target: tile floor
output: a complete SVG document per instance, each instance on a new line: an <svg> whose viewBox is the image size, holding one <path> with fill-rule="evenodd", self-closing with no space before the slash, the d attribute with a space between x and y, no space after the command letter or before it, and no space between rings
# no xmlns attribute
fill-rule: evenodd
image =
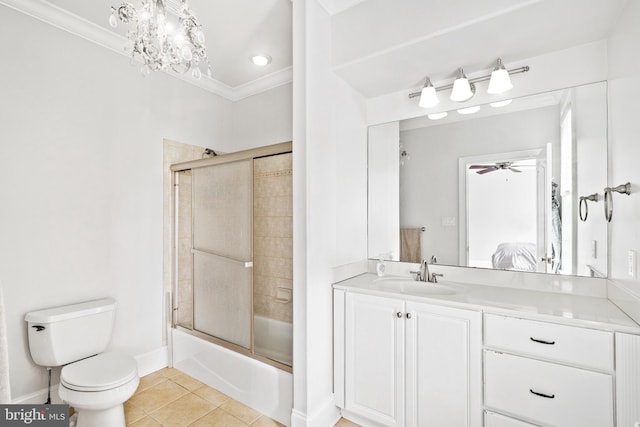
<svg viewBox="0 0 640 427"><path fill-rule="evenodd" d="M136 427L217 427L283 427L281 424L265 416L241 403L173 368L166 368L141 378L139 387L134 395L124 405L126 422L127 426ZM357 425L345 419L341 419L334 427L357 427Z"/></svg>

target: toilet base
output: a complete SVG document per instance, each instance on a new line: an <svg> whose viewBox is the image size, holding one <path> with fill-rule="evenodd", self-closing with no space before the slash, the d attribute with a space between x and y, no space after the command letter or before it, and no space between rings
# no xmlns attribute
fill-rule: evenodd
<svg viewBox="0 0 640 427"><path fill-rule="evenodd" d="M77 418L76 427L94 427L98 426L121 427L125 427L126 425L123 405L121 404L108 409L98 410L81 409L77 410L78 417Z"/></svg>

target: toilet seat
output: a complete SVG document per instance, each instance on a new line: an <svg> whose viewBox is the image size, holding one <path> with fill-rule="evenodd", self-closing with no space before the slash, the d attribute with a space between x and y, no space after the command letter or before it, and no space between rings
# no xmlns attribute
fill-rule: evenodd
<svg viewBox="0 0 640 427"><path fill-rule="evenodd" d="M104 391L114 389L128 383L135 378L137 378L137 364L134 358L127 355L115 352L106 352L67 365L62 368L60 380L61 385L71 390L90 392Z"/></svg>

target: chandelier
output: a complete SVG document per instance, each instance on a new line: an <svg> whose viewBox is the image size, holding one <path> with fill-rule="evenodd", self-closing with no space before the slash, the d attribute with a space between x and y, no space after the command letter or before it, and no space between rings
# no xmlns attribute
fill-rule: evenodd
<svg viewBox="0 0 640 427"><path fill-rule="evenodd" d="M185 73L190 71L193 78L198 79L202 77L201 65L206 67L208 76L212 77L204 43L205 39L201 26L195 16L189 8L186 0L169 0L170 4L179 2L175 7L167 8L164 0L142 0L141 5L136 8L130 3L124 2L117 8L112 6L108 24L115 28L118 24L118 20L125 24L131 24L136 27L129 30L127 36L129 40L125 49L131 56L133 61L137 54L143 61L141 69L142 76L148 76L151 71L170 70L180 73Z"/></svg>

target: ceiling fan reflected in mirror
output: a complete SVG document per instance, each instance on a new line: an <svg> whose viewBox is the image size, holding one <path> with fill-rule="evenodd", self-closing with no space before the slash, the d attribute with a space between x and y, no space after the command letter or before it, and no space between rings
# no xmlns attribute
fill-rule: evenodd
<svg viewBox="0 0 640 427"><path fill-rule="evenodd" d="M533 166L536 165L528 164L513 164L515 162L507 161L505 162L497 162L493 164L486 164L482 165L474 164L469 166L469 170L480 169L475 173L483 174L495 171L502 170L508 170L512 172L520 173L523 171L518 168Z"/></svg>

